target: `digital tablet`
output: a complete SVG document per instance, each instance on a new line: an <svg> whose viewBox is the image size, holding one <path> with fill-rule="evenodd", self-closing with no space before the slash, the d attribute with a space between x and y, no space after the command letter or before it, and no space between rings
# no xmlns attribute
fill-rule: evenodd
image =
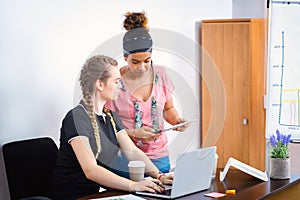
<svg viewBox="0 0 300 200"><path fill-rule="evenodd" d="M196 119L188 121L178 124L177 124L171 127L161 130L156 131L155 133L159 133L164 132L175 129L176 128L181 127L194 122L198 120Z"/></svg>

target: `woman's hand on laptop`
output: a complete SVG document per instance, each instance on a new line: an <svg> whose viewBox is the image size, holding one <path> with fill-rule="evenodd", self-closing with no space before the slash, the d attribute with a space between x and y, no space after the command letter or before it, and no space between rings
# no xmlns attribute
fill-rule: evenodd
<svg viewBox="0 0 300 200"><path fill-rule="evenodd" d="M159 180L148 177L150 178L146 178L142 181L138 182L131 182L130 188L130 192L145 191L151 192L152 193L163 192L165 190L162 184Z"/></svg>
<svg viewBox="0 0 300 200"><path fill-rule="evenodd" d="M174 174L175 173L170 173L168 174L162 174L157 177L157 179L163 183L165 185L172 185Z"/></svg>

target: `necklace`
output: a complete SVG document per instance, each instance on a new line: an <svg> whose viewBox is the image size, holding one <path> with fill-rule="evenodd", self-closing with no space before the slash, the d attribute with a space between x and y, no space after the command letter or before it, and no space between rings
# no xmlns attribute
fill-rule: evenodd
<svg viewBox="0 0 300 200"><path fill-rule="evenodd" d="M159 117L157 107L157 102L154 96L152 96L151 99L151 114L152 128L156 131L160 130L159 129ZM134 110L134 114L135 128L138 129L142 127L143 125L143 113L141 109L140 105L137 99L135 99L133 100ZM156 86L158 83L158 72L156 72L154 81ZM137 142L137 146L138 146L142 147L143 145L142 139Z"/></svg>

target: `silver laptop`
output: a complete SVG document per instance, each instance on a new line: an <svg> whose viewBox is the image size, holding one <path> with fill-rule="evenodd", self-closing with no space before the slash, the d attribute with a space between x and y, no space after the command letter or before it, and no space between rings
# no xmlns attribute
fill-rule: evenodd
<svg viewBox="0 0 300 200"><path fill-rule="evenodd" d="M204 190L209 189L211 184L213 170L215 161L216 147L214 146L212 147L204 148L182 154L176 161L176 164L174 174L174 178L173 183L171 189L166 189L166 191L162 193L156 193L156 194L148 192L135 192L138 194L156 197L172 199Z"/></svg>

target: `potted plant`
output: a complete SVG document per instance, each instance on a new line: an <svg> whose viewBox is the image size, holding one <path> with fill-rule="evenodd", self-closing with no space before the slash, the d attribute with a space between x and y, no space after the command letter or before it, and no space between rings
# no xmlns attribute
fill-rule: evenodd
<svg viewBox="0 0 300 200"><path fill-rule="evenodd" d="M272 135L270 138L271 149L270 168L270 178L277 179L286 179L290 178L290 160L289 156L288 145L290 140L291 134L287 135L283 134L278 130L276 130L276 135Z"/></svg>

